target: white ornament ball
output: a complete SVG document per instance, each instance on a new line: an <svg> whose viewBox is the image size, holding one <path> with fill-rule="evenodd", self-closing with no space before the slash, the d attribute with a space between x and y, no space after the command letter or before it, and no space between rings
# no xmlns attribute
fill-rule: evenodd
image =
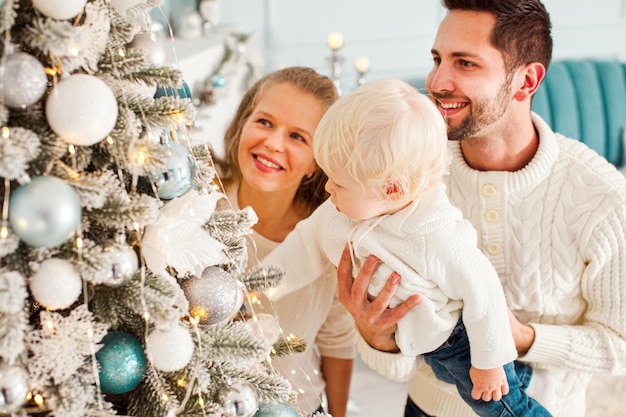
<svg viewBox="0 0 626 417"><path fill-rule="evenodd" d="M19 108L24 108L34 103L40 99L46 90L48 81L44 66L34 57L28 53L18 52L7 57L5 67L4 79L3 83L4 87L4 97L5 103L8 107Z"/></svg>
<svg viewBox="0 0 626 417"><path fill-rule="evenodd" d="M148 63L159 66L165 65L167 62L167 52L163 44L158 39L156 33L149 31L148 32L137 34L129 45L128 47L132 49L143 50Z"/></svg>
<svg viewBox="0 0 626 417"><path fill-rule="evenodd" d="M69 19L74 17L83 11L87 0L32 0L33 6L43 14L51 18L61 20Z"/></svg>
<svg viewBox="0 0 626 417"><path fill-rule="evenodd" d="M75 302L81 293L82 289L82 281L80 276L71 263L65 260L56 258L51 258L42 262L40 267L30 279L29 286L32 294L36 301L45 307L52 310L63 309L67 308Z"/></svg>
<svg viewBox="0 0 626 417"><path fill-rule="evenodd" d="M148 357L152 364L155 368L164 372L171 372L179 370L185 367L191 359L194 351L194 345L192 337L188 330L178 325L165 329L157 328L151 332L147 339L147 351Z"/></svg>
<svg viewBox="0 0 626 417"><path fill-rule="evenodd" d="M2 415L14 413L19 410L26 401L29 390L28 373L20 366L14 365L0 364L0 414Z"/></svg>
<svg viewBox="0 0 626 417"><path fill-rule="evenodd" d="M97 77L86 74L75 74L63 80L55 86L46 101L46 116L49 124L53 131L69 144L85 146L92 145L104 139L114 127L118 117L118 106L116 98L110 87Z"/></svg>

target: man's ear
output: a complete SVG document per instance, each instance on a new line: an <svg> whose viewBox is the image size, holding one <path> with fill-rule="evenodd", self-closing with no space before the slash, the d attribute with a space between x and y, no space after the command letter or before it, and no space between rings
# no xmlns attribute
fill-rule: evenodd
<svg viewBox="0 0 626 417"><path fill-rule="evenodd" d="M538 62L532 62L527 64L520 69L521 73L517 76L523 76L522 82L515 94L515 98L519 101L522 101L533 96L539 87L545 76L546 72L544 65Z"/></svg>
<svg viewBox="0 0 626 417"><path fill-rule="evenodd" d="M406 193L406 188L399 181L396 180L392 181L388 181L385 185L385 193L388 199L395 201L403 197Z"/></svg>

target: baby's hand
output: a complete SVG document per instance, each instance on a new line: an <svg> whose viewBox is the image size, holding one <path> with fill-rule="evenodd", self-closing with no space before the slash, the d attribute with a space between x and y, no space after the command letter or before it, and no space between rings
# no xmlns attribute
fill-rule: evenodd
<svg viewBox="0 0 626 417"><path fill-rule="evenodd" d="M489 369L478 369L472 366L470 369L470 377L473 384L473 388L471 393L471 397L476 400L482 399L484 401L488 402L492 400L498 401L501 400L502 396L508 394L509 388L504 369L501 367Z"/></svg>

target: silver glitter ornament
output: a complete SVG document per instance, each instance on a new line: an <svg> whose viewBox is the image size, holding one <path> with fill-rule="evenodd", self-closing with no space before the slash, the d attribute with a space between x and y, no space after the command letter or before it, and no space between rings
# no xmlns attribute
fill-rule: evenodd
<svg viewBox="0 0 626 417"><path fill-rule="evenodd" d="M48 80L43 65L34 57L27 53L19 52L8 56L6 60L3 84L4 92L4 99L6 106L14 108L24 108L34 103L40 99L46 90Z"/></svg>
<svg viewBox="0 0 626 417"><path fill-rule="evenodd" d="M236 380L222 388L219 393L220 402L221 402L224 408L223 417L253 417L258 408L258 404L254 388L250 383L244 380Z"/></svg>
<svg viewBox="0 0 626 417"><path fill-rule="evenodd" d="M243 301L243 292L239 285L237 280L230 274L218 267L208 267L203 272L201 277L194 277L187 279L182 282L181 286L189 303L189 311L192 317L198 320L200 324L211 325L224 321L232 317L239 309Z"/></svg>
<svg viewBox="0 0 626 417"><path fill-rule="evenodd" d="M26 371L22 367L15 365L10 365L2 364L0 367L0 414L7 414L17 412L26 401L29 390L28 375Z"/></svg>

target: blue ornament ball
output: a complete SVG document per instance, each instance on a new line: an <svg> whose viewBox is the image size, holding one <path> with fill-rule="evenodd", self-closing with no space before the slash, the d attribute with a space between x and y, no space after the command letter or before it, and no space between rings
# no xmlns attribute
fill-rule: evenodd
<svg viewBox="0 0 626 417"><path fill-rule="evenodd" d="M175 89L171 87L166 87L158 86L154 95L154 98L167 97L176 97L186 99L192 99L192 94L189 86L183 79L182 85L179 89Z"/></svg>
<svg viewBox="0 0 626 417"><path fill-rule="evenodd" d="M227 79L224 75L217 73L212 77L211 82L214 87L224 87L227 83Z"/></svg>
<svg viewBox="0 0 626 417"><path fill-rule="evenodd" d="M81 223L82 211L80 199L74 188L62 179L52 176L40 176L32 179L30 183L18 187L11 195L9 209L9 220L11 228L19 238L30 246L39 247L54 247L59 245L69 238Z"/></svg>
<svg viewBox="0 0 626 417"><path fill-rule="evenodd" d="M100 383L102 392L106 394L122 394L133 390L141 381L147 369L147 362L143 348L137 339L128 333L116 331L111 331L100 341L103 345L101 349L96 353L96 358L100 366L99 375Z"/></svg>
<svg viewBox="0 0 626 417"><path fill-rule="evenodd" d="M161 199L168 200L178 197L184 194L192 188L195 171L195 161L189 152L184 146L172 141L170 141L162 146L168 146L170 154L166 162L166 171L155 173L152 176L156 186L158 195Z"/></svg>
<svg viewBox="0 0 626 417"><path fill-rule="evenodd" d="M283 403L270 404L264 403L260 403L258 410L254 416L255 417L298 417L297 413L289 404Z"/></svg>

